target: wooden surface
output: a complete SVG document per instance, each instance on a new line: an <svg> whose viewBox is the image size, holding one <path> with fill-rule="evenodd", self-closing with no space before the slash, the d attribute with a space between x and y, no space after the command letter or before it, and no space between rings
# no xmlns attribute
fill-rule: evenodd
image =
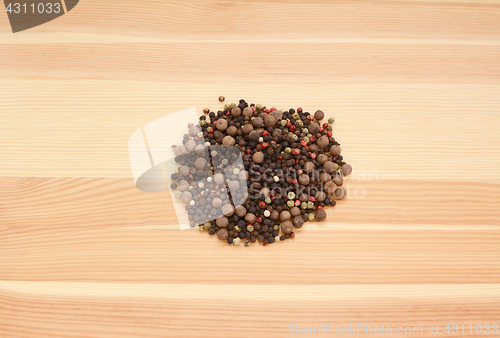
<svg viewBox="0 0 500 338"><path fill-rule="evenodd" d="M6 15L0 15L0 321L0 337L290 337L290 324L304 327L328 324L341 327L359 324L390 327L423 326L423 334L410 336L429 337L428 326L440 324L440 337L446 324L500 324L500 1L304 1L107 1L83 0L70 13L54 21L25 32L11 34ZM219 94L230 102L242 99L282 108L302 106L307 110L321 109L335 117L335 136L343 145L343 154L356 170L346 184L352 195L328 212L328 222L307 224L293 240L269 246L230 247L204 233L177 230L170 198L164 193L144 193L134 188L126 144L131 133L152 120L188 107L219 109ZM468 333L450 336L480 336Z"/></svg>

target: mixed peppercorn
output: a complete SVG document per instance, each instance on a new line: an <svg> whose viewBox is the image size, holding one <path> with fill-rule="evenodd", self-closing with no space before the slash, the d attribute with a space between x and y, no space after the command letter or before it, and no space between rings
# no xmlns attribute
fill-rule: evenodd
<svg viewBox="0 0 500 338"><path fill-rule="evenodd" d="M173 146L179 171L171 176L171 188L177 191L175 196L185 203L191 227L199 226L200 231L207 231L230 244L238 245L241 241L246 246L258 241L265 245L295 237L294 229L299 229L308 221L323 221L326 217L325 206L336 206L336 200L344 198L348 192L342 187L343 177L351 173L352 167L343 161L340 145L333 137L331 124L335 121L331 117L327 123L320 123L325 114L319 109L313 115L300 108L284 111L259 105L249 104L243 99L237 104L227 104L216 113L205 107L197 125L189 124L181 146ZM219 102L225 100L221 95Z"/></svg>

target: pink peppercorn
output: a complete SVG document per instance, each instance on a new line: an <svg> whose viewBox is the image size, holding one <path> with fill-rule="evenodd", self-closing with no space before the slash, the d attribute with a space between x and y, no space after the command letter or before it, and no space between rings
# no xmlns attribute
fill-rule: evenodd
<svg viewBox="0 0 500 338"><path fill-rule="evenodd" d="M298 198L297 201L296 199L294 203L295 205L296 206L300 206L301 204L301 202Z"/></svg>
<svg viewBox="0 0 500 338"><path fill-rule="evenodd" d="M264 136L268 135L268 131L266 130L265 129L262 133L263 137Z"/></svg>
<svg viewBox="0 0 500 338"><path fill-rule="evenodd" d="M331 131L327 131L327 135L326 133L327 137L332 137L332 135L333 135Z"/></svg>
<svg viewBox="0 0 500 338"><path fill-rule="evenodd" d="M311 196L310 195L309 200L314 203L315 201L316 203L316 201L315 197Z"/></svg>
<svg viewBox="0 0 500 338"><path fill-rule="evenodd" d="M266 203L263 201L261 201L260 200L259 205L261 208L265 208L266 207Z"/></svg>
<svg viewBox="0 0 500 338"><path fill-rule="evenodd" d="M310 153L310 158L315 159L317 155L314 153Z"/></svg>

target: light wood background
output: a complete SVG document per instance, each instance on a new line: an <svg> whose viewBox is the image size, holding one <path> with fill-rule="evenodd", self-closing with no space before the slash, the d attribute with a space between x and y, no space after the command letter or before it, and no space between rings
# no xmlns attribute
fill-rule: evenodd
<svg viewBox="0 0 500 338"><path fill-rule="evenodd" d="M449 0L437 1L195 1L83 0L70 13L54 21L28 31L12 34L5 14L0 15L0 275L0 337L289 337L291 324L302 326L365 324L371 326L423 326L425 338L430 325L500 323L500 1ZM310 111L321 109L335 117L335 136L343 145L344 158L356 169L347 183L351 196L328 211L328 222L309 224L292 240L268 246L230 247L205 233L177 230L170 198L166 194L139 192L133 185L126 144L131 133L152 120L188 107L219 109L219 94L231 102L243 98L256 103L285 108L301 106Z"/></svg>

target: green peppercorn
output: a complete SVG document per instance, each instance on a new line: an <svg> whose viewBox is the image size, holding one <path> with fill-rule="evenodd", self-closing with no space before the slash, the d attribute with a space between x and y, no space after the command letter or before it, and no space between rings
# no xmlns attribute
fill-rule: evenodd
<svg viewBox="0 0 500 338"><path fill-rule="evenodd" d="M273 228L273 230L278 231L279 230L279 226L277 225L276 224Z"/></svg>
<svg viewBox="0 0 500 338"><path fill-rule="evenodd" d="M180 199L182 195L182 191L178 191L175 193L175 197L179 199Z"/></svg>
<svg viewBox="0 0 500 338"><path fill-rule="evenodd" d="M264 107L260 104L257 104L255 107L257 108L255 109L261 111L263 108Z"/></svg>
<svg viewBox="0 0 500 338"><path fill-rule="evenodd" d="M229 105L230 109L237 107L236 106L236 104L234 103L232 103Z"/></svg>
<svg viewBox="0 0 500 338"><path fill-rule="evenodd" d="M302 131L302 133L307 134L305 135L309 134L309 130L307 128L303 128Z"/></svg>
<svg viewBox="0 0 500 338"><path fill-rule="evenodd" d="M309 213L307 216L307 217L309 221L313 221L315 217L314 213Z"/></svg>
<svg viewBox="0 0 500 338"><path fill-rule="evenodd" d="M237 175L240 173L240 169L236 168L234 168L233 171L234 174Z"/></svg>
<svg viewBox="0 0 500 338"><path fill-rule="evenodd" d="M335 121L336 120L332 117L328 119L328 123L331 124L333 124Z"/></svg>
<svg viewBox="0 0 500 338"><path fill-rule="evenodd" d="M248 225L247 227L247 231L252 232L254 231L254 226L252 225Z"/></svg>
<svg viewBox="0 0 500 338"><path fill-rule="evenodd" d="M224 110L227 110L225 111L230 110L230 105L229 104L225 104L224 106Z"/></svg>
<svg viewBox="0 0 500 338"><path fill-rule="evenodd" d="M202 232L205 230L204 226L202 225L199 226L199 231Z"/></svg>
<svg viewBox="0 0 500 338"><path fill-rule="evenodd" d="M212 226L210 222L205 222L204 224L204 228L208 230L212 227L210 226Z"/></svg>
<svg viewBox="0 0 500 338"><path fill-rule="evenodd" d="M293 134L292 137L293 140L296 141L298 140L298 136L295 134Z"/></svg>
<svg viewBox="0 0 500 338"><path fill-rule="evenodd" d="M270 204L272 202L270 197L266 197L265 199L265 203L268 204Z"/></svg>
<svg viewBox="0 0 500 338"><path fill-rule="evenodd" d="M287 194L287 196L289 200L293 200L295 197L295 193L291 191Z"/></svg>
<svg viewBox="0 0 500 338"><path fill-rule="evenodd" d="M289 208L293 208L294 206L294 202L293 200L289 200L287 201L287 205Z"/></svg>
<svg viewBox="0 0 500 338"><path fill-rule="evenodd" d="M305 142L308 143L310 140L310 138L306 136L307 137L304 137Z"/></svg>
<svg viewBox="0 0 500 338"><path fill-rule="evenodd" d="M234 229L235 232L239 232L242 230L237 226L235 226Z"/></svg>
<svg viewBox="0 0 500 338"><path fill-rule="evenodd" d="M280 122L282 126L286 126L287 122L286 120L281 120L281 122Z"/></svg>
<svg viewBox="0 0 500 338"><path fill-rule="evenodd" d="M308 209L312 209L314 207L314 203L310 201L308 202L307 203L307 207Z"/></svg>
<svg viewBox="0 0 500 338"><path fill-rule="evenodd" d="M286 153L291 153L291 151L292 151L290 147L286 147L285 150Z"/></svg>
<svg viewBox="0 0 500 338"><path fill-rule="evenodd" d="M306 202L302 202L301 205L301 209L305 210L306 208L307 210L307 203Z"/></svg>

